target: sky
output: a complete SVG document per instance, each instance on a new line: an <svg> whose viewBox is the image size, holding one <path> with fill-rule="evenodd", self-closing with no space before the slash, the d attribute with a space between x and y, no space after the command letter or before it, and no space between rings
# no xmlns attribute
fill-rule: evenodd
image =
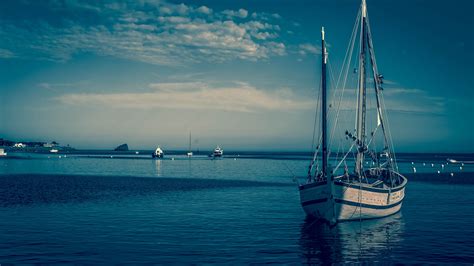
<svg viewBox="0 0 474 266"><path fill-rule="evenodd" d="M312 142L313 125L320 78L321 45L320 29L324 25L333 77L339 73L360 3L356 0L252 1L209 0L205 1L184 1L140 0L136 1L26 0L5 0L0 2L0 138L37 141L56 141L83 149L109 149L126 142L133 149L154 149L158 144L165 149L187 149L189 131L193 136L193 147L205 150L219 145L228 150L257 150L310 151ZM384 94L395 151L410 152L474 152L474 142L470 133L473 129L474 69L474 2L470 0L436 1L428 0L368 0L367 4L378 67L386 80Z"/></svg>

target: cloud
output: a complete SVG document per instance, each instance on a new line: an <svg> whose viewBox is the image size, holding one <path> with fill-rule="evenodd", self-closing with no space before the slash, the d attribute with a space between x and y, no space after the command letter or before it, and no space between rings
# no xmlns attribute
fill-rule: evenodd
<svg viewBox="0 0 474 266"><path fill-rule="evenodd" d="M212 13L212 9L209 8L205 6L202 6L198 8L197 7L196 11L201 13L204 14L208 15Z"/></svg>
<svg viewBox="0 0 474 266"><path fill-rule="evenodd" d="M286 54L286 45L279 39L280 26L270 22L270 18L280 18L276 14L256 13L250 17L246 9L215 11L205 6L196 7L183 4L174 4L163 1L144 0L109 4L94 2L89 4L73 1L68 1L62 4L52 2L42 8L53 15L21 19L10 17L0 19L0 32L2 39L0 57L16 57L64 62L69 60L75 55L81 53L93 53L100 56L110 56L154 64L167 65L183 65L204 62L223 62L237 59L255 61Z"/></svg>
<svg viewBox="0 0 474 266"><path fill-rule="evenodd" d="M239 9L238 11L228 10L221 11L223 12L221 13L225 15L229 18L233 18L235 17L244 19L245 18L248 16L248 11L244 9Z"/></svg>
<svg viewBox="0 0 474 266"><path fill-rule="evenodd" d="M63 104L86 106L94 105L112 108L153 109L158 109L162 108L171 109L214 110L241 112L257 112L263 110L283 110L287 111L304 110L314 108L314 101L296 97L289 88L271 92L255 88L247 83L243 82L235 82L226 86L214 86L210 83L198 82L180 82L176 83L157 83L149 84L151 91L147 92L133 93L115 93L111 94L101 93L93 93L81 94L77 93L65 94L56 99Z"/></svg>
<svg viewBox="0 0 474 266"><path fill-rule="evenodd" d="M299 53L300 55L313 54L321 54L321 48L317 46L313 45L309 43L304 43L306 44L300 44L298 48L299 48L298 54Z"/></svg>
<svg viewBox="0 0 474 266"><path fill-rule="evenodd" d="M403 112L423 114L435 114L440 115L445 113L446 100L441 97L432 96L425 91L420 89L394 88L386 88L383 92L385 103L388 109Z"/></svg>
<svg viewBox="0 0 474 266"><path fill-rule="evenodd" d="M73 88L83 86L88 84L88 82L86 81L79 81L81 82L69 83L52 83L46 82L38 83L37 86L43 89L45 89L53 91L58 91L62 90L66 88Z"/></svg>
<svg viewBox="0 0 474 266"><path fill-rule="evenodd" d="M426 91L419 89L410 89L397 87L399 88L387 88L382 91L382 99L385 104L386 109L389 111L417 114L440 115L445 113L445 100L441 97L436 97L429 95ZM341 110L354 111L356 102L356 89L347 89L341 103ZM367 110L374 110L376 106L375 98L375 94L373 90L368 88L367 95ZM331 101L331 106L335 109L338 105L339 96L337 92L336 97L337 101Z"/></svg>
<svg viewBox="0 0 474 266"><path fill-rule="evenodd" d="M0 58L13 58L15 57L14 53L9 50L5 49L1 49L0 47Z"/></svg>

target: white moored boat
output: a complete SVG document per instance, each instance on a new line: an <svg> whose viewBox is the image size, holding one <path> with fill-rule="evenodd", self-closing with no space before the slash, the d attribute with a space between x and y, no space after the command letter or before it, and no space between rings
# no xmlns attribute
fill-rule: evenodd
<svg viewBox="0 0 474 266"><path fill-rule="evenodd" d="M152 158L163 158L164 154L163 150L160 147L159 145L152 155Z"/></svg>
<svg viewBox="0 0 474 266"><path fill-rule="evenodd" d="M3 150L5 149L0 149L0 156L7 156L7 153Z"/></svg>
<svg viewBox="0 0 474 266"><path fill-rule="evenodd" d="M218 146L214 149L213 153L213 157L222 157L223 155L223 149L222 149Z"/></svg>
<svg viewBox="0 0 474 266"><path fill-rule="evenodd" d="M342 87L339 103L335 108L334 113L328 114L327 102L326 67L328 59L325 42L324 27L322 31L322 46L321 101L320 106L321 110L321 132L320 143L317 147L309 167L306 183L299 186L301 204L305 212L309 216L326 221L332 224L341 221L377 218L387 216L398 212L402 207L407 179L399 173L393 150L391 137L386 128L386 116L383 101L382 89L383 77L378 71L374 53L365 0L363 0L361 5L349 46L354 48L355 39L359 36L360 50L356 52L359 59L358 71L354 71L357 76L357 101L356 106L355 129L352 134L347 129L343 135L346 141L345 145L329 143L327 124L330 115L335 122L331 131L330 142L334 139L337 129L339 113L345 86L345 81ZM366 69L369 63L374 88L369 95L375 98L372 117L367 115L367 84L368 77ZM335 148L343 146L348 148L338 152L335 157L335 167L331 168L328 163L331 144ZM340 73L345 73L343 80L347 80L348 70L351 64L349 56ZM366 132L367 125L375 125L372 131ZM354 170L350 173L348 165L354 163ZM355 158L351 162L347 156L353 154ZM367 124L367 119L377 120ZM376 151L376 147L382 147L382 151ZM355 125L349 122L343 126Z"/></svg>

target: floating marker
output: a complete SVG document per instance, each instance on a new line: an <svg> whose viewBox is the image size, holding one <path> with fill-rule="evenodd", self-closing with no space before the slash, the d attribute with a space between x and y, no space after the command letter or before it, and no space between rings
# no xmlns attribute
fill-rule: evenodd
<svg viewBox="0 0 474 266"><path fill-rule="evenodd" d="M234 158L234 162L236 159L237 158Z"/></svg>
<svg viewBox="0 0 474 266"><path fill-rule="evenodd" d="M445 165L444 167L444 164L441 164L441 166L444 170Z"/></svg>
<svg viewBox="0 0 474 266"><path fill-rule="evenodd" d="M453 177L454 175L454 173L450 173L450 176Z"/></svg>
<svg viewBox="0 0 474 266"><path fill-rule="evenodd" d="M434 164L432 162L431 166L434 167Z"/></svg>
<svg viewBox="0 0 474 266"><path fill-rule="evenodd" d="M62 156L59 156L59 158L62 158Z"/></svg>
<svg viewBox="0 0 474 266"><path fill-rule="evenodd" d="M413 171L415 174L416 172L416 168L414 166Z"/></svg>
<svg viewBox="0 0 474 266"><path fill-rule="evenodd" d="M460 166L459 169L462 170L462 166Z"/></svg>
<svg viewBox="0 0 474 266"><path fill-rule="evenodd" d="M438 169L437 173L440 174L440 171Z"/></svg>
<svg viewBox="0 0 474 266"><path fill-rule="evenodd" d="M463 166L464 166L464 163L460 164Z"/></svg>
<svg viewBox="0 0 474 266"><path fill-rule="evenodd" d="M427 164L423 163L423 167L424 166Z"/></svg>

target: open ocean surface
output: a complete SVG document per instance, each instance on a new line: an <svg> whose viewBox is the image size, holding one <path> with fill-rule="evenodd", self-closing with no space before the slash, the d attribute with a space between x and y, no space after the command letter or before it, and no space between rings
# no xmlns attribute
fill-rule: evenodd
<svg viewBox="0 0 474 266"><path fill-rule="evenodd" d="M10 153L12 157L0 159L0 263L172 263L176 264L227 263L231 264L272 263L298 264L305 263L375 262L402 263L474 263L474 165L449 164L441 168L447 157L464 160L474 160L472 155L409 155L399 156L400 171L409 179L402 211L387 218L358 222L345 222L332 227L307 220L300 205L297 187L292 178L293 174L305 176L309 160L301 154L256 154L231 155L222 159L213 160L205 156L196 156L191 159L173 154L162 160L154 160L145 155L111 153L93 154L32 154ZM412 166L418 170L413 174Z"/></svg>

